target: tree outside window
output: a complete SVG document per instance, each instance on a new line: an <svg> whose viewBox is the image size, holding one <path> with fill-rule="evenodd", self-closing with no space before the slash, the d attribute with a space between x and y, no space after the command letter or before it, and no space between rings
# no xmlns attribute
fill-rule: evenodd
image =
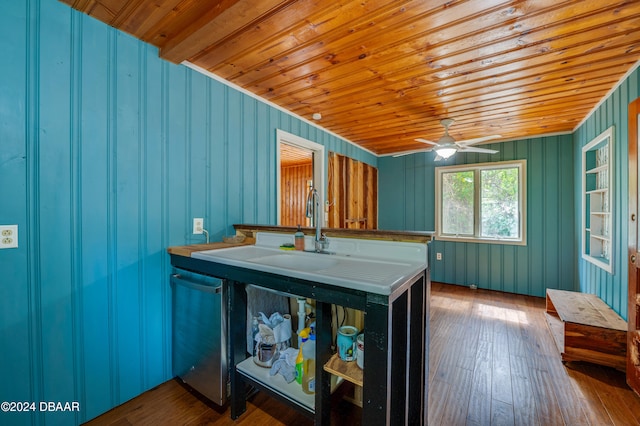
<svg viewBox="0 0 640 426"><path fill-rule="evenodd" d="M436 168L436 182L438 195L436 199L437 216L436 232L438 238L444 239L521 244L526 244L524 228L526 161L518 161L442 167Z"/></svg>

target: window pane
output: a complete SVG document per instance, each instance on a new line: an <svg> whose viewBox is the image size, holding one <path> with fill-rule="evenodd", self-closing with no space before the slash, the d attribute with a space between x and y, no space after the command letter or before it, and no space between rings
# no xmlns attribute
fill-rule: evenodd
<svg viewBox="0 0 640 426"><path fill-rule="evenodd" d="M474 231L474 171L461 171L461 172L442 173L442 211L441 209L442 232L446 234L465 235L473 235Z"/></svg>
<svg viewBox="0 0 640 426"><path fill-rule="evenodd" d="M519 177L518 168L503 168L505 169L481 170L481 237L519 238L519 210L518 206L519 190Z"/></svg>

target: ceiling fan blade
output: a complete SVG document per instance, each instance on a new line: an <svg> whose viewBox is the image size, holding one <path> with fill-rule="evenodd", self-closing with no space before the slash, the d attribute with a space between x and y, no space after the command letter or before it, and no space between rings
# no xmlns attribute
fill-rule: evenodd
<svg viewBox="0 0 640 426"><path fill-rule="evenodd" d="M499 152L500 151L489 149L476 147L462 146L458 148L460 152L472 152L481 153L494 154Z"/></svg>
<svg viewBox="0 0 640 426"><path fill-rule="evenodd" d="M408 155L416 153L427 152L431 151L432 149L430 148L428 149L424 149L407 151L391 155L393 156L391 157L399 157Z"/></svg>
<svg viewBox="0 0 640 426"><path fill-rule="evenodd" d="M500 135L489 135L491 136L487 136L471 139L461 141L457 141L456 143L462 146L467 146L471 145L490 140L497 139L503 137Z"/></svg>
<svg viewBox="0 0 640 426"><path fill-rule="evenodd" d="M417 141L423 143L434 145L437 145L438 143L439 142L435 142L420 138L416 138L415 141Z"/></svg>

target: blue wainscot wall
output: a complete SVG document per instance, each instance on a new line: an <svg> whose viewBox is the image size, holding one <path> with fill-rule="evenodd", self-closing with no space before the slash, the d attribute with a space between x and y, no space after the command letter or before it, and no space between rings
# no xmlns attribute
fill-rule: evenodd
<svg viewBox="0 0 640 426"><path fill-rule="evenodd" d="M55 0L1 1L0 30L0 224L19 225L19 249L0 250L0 401L79 402L79 412L0 412L1 425L73 425L90 419L171 377L171 311L167 247L204 241L200 236L191 236L191 218L203 217L213 240L232 231L232 223L276 223L276 128L320 143L334 151L377 166L376 157L314 126L185 67L159 60L157 50L78 12Z"/></svg>

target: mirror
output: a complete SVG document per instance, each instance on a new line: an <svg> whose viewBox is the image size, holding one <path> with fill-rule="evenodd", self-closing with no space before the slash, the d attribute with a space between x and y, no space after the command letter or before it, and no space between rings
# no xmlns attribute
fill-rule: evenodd
<svg viewBox="0 0 640 426"><path fill-rule="evenodd" d="M299 224L303 226L310 226L310 220L305 215L305 205L308 192L313 186L313 151L284 143L280 143L280 199L280 222L282 226L296 226Z"/></svg>
<svg viewBox="0 0 640 426"><path fill-rule="evenodd" d="M324 190L325 156L324 146L300 137L278 129L276 137L277 145L277 208L278 225L283 226L309 226L310 222L305 215L307 194L311 185L317 190L321 200L325 200ZM324 218L320 215L320 225L324 227Z"/></svg>

